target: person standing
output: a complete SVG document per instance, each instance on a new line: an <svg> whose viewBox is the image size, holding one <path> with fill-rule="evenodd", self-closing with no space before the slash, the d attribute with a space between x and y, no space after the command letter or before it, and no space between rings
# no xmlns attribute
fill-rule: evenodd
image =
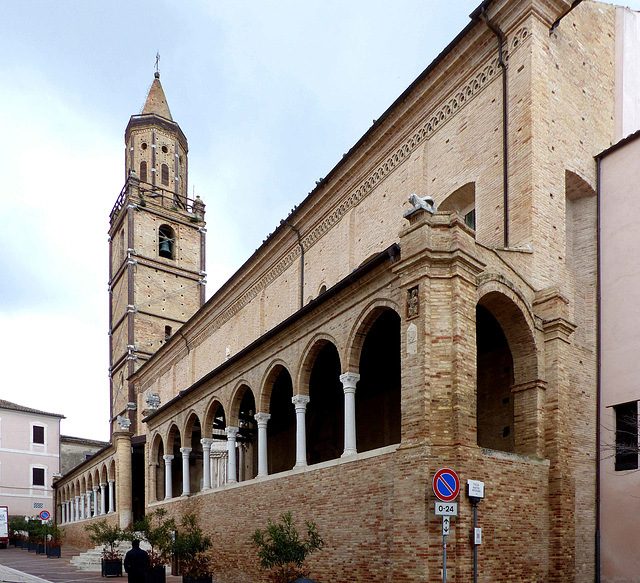
<svg viewBox="0 0 640 583"><path fill-rule="evenodd" d="M149 568L150 562L148 553L140 548L140 540L132 540L132 549L126 553L124 561L124 568L128 575L128 583L145 583L146 579L146 572Z"/></svg>

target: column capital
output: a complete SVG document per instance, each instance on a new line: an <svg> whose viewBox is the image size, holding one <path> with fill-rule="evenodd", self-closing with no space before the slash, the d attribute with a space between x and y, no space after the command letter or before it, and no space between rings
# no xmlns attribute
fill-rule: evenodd
<svg viewBox="0 0 640 583"><path fill-rule="evenodd" d="M156 466L155 467L159 466L159 463L156 461L150 461L148 465L152 467Z"/></svg>
<svg viewBox="0 0 640 583"><path fill-rule="evenodd" d="M237 436L239 431L239 427L232 427L230 426L225 428L225 431L227 435L228 439L235 440Z"/></svg>
<svg viewBox="0 0 640 583"><path fill-rule="evenodd" d="M201 440L200 441L203 446L203 448L210 449L211 446L214 440L211 438L201 438Z"/></svg>
<svg viewBox="0 0 640 583"><path fill-rule="evenodd" d="M108 484L105 482L101 482L100 485L100 487L102 487L106 488Z"/></svg>
<svg viewBox="0 0 640 583"><path fill-rule="evenodd" d="M93 486L92 489L95 493L96 492L99 490L99 486Z"/></svg>
<svg viewBox="0 0 640 583"><path fill-rule="evenodd" d="M292 402L295 406L296 411L305 411L307 405L310 401L310 397L305 395L298 394L292 397Z"/></svg>
<svg viewBox="0 0 640 583"><path fill-rule="evenodd" d="M192 451L192 448L190 447L181 447L180 450L184 457L185 454L189 455Z"/></svg>
<svg viewBox="0 0 640 583"><path fill-rule="evenodd" d="M357 383L360 379L360 374L352 372L347 372L340 375L339 379L343 386L344 391L347 392L348 389L352 389L355 391Z"/></svg>
<svg viewBox="0 0 640 583"><path fill-rule="evenodd" d="M115 483L115 479L108 479L108 483L112 483L111 484ZM173 457L172 455L171 457Z"/></svg>
<svg viewBox="0 0 640 583"><path fill-rule="evenodd" d="M164 454L163 457L165 464L169 463L170 464L174 458L174 455L170 454Z"/></svg>
<svg viewBox="0 0 640 583"><path fill-rule="evenodd" d="M255 413L254 418L259 426L264 423L265 424L270 420L271 416L271 414L261 412L256 414Z"/></svg>

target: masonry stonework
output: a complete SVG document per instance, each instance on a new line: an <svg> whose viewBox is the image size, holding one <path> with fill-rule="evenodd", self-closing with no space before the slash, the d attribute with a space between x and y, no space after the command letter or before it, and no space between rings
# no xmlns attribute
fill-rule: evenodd
<svg viewBox="0 0 640 583"><path fill-rule="evenodd" d="M403 94L226 284L203 305L203 215L198 202L186 199L186 139L170 114L157 78L142 115L133 117L127 132L127 182L111 216L111 282L112 353L114 446L58 482L61 506L111 471L117 483L115 512L123 525L146 511L161 506L177 517L192 511L215 542L217 579L230 583L256 581L260 576L250 533L290 509L297 521L315 520L327 546L308 563L317 580L422 583L442 580L442 523L433 511L432 475L441 467L454 467L462 479L484 480L487 496L478 507L484 542L478 549L480 581L559 582L593 580L595 572L596 244L594 155L614 141L615 8L587 0L574 6L563 0L493 0L476 9L467 28ZM449 582L472 580L472 505L463 493L448 541ZM157 181L172 153L177 161L168 171L169 186ZM69 520L69 538L81 545L77 520ZM175 236L167 253L165 227Z"/></svg>

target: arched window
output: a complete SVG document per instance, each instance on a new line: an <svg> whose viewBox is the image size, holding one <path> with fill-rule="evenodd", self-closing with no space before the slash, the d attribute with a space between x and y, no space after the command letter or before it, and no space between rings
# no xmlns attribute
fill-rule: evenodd
<svg viewBox="0 0 640 583"><path fill-rule="evenodd" d="M147 182L147 162L143 160L140 164L140 180L143 182Z"/></svg>
<svg viewBox="0 0 640 583"><path fill-rule="evenodd" d="M169 168L167 164L162 164L161 169L161 179L162 185L167 186L169 185Z"/></svg>
<svg viewBox="0 0 640 583"><path fill-rule="evenodd" d="M173 229L167 225L163 225L159 227L158 235L159 256L170 259L174 259L174 255L175 235Z"/></svg>

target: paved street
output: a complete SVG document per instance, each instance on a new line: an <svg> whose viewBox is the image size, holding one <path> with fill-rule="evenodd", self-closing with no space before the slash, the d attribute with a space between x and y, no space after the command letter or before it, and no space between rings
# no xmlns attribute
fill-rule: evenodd
<svg viewBox="0 0 640 583"><path fill-rule="evenodd" d="M105 581L99 572L80 571L69 563L70 559L82 551L73 547L63 546L61 559L50 559L45 556L12 547L5 549L0 549L0 583L79 583L95 581ZM183 578L167 575L166 583L181 583ZM108 578L112 581L126 581L126 573L123 578Z"/></svg>

